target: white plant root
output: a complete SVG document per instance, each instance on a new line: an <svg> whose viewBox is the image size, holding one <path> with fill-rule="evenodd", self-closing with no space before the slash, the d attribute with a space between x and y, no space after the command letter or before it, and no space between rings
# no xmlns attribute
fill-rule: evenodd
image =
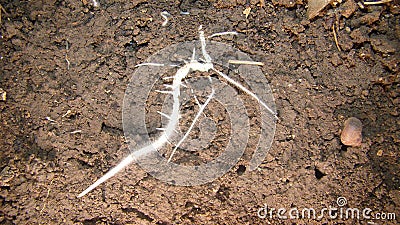
<svg viewBox="0 0 400 225"><path fill-rule="evenodd" d="M171 90L165 91L157 91L161 93L171 94L173 98L173 107L170 115L161 112L157 112L161 115L165 117L169 120L165 128L158 128L162 131L162 135L152 143L138 150L134 151L108 172L85 190L77 196L79 198L85 195L95 188L115 175L136 160L151 152L160 149L166 145L174 134L179 123L180 113L180 103L179 99L180 95L180 87L185 86L182 82L191 71L207 72L212 70L225 79L230 83L255 99L277 119L276 113L265 104L260 98L240 84L221 72L215 69L210 56L206 50L206 43L203 30L202 32L200 25L199 37L201 44L201 49L205 62L200 62L195 59L195 50L193 50L193 55L191 61L187 63L182 67L178 69L175 75L165 79L173 79L172 85L165 86ZM204 104L197 103L200 108L187 132L185 134L180 140L173 150L168 160L170 162L175 152L179 146L187 137L206 107L213 97L215 92L212 88L212 92L209 96ZM164 66L163 64L153 63L145 63L135 66ZM226 34L237 34L234 32L225 32L223 33L219 33L213 36L218 36Z"/></svg>
<svg viewBox="0 0 400 225"><path fill-rule="evenodd" d="M167 11L163 11L162 13L161 11L161 16L164 20L162 24L163 27L167 25L170 17L171 17L171 14Z"/></svg>
<svg viewBox="0 0 400 225"><path fill-rule="evenodd" d="M95 7L99 7L100 5L98 1L94 0L92 0L94 8Z"/></svg>

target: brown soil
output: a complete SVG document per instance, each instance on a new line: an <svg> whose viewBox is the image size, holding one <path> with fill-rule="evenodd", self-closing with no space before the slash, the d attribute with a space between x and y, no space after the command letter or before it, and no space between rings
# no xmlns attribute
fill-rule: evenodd
<svg viewBox="0 0 400 225"><path fill-rule="evenodd" d="M74 1L45 0L37 1L1 1L2 11L0 50L0 88L7 93L5 102L0 100L1 133L0 182L0 223L5 224L326 224L365 224L372 221L376 224L396 224L400 222L400 165L399 72L400 36L399 1L356 9L349 8L351 4L330 6L318 17L311 21L307 20L305 1L266 1L262 8L258 1L184 1L181 5L178 1L100 0L100 8L92 8L90 0ZM242 161L221 178L205 185L190 187L182 187L166 184L150 176L134 164L81 199L76 196L130 152L124 142L121 115L124 92L136 65L154 53L171 44L197 39L199 24L207 34L235 30L245 35L236 38L222 37L217 40L231 45L252 56L254 60L264 62L262 69L273 90L280 120L277 124L275 139L267 157L257 171L246 171L246 161ZM264 206L291 209L335 207L338 196L347 198L347 207L363 209L370 208L374 212L396 213L396 220L308 219L283 220L275 217L262 219L257 216L258 209ZM346 147L340 143L340 134L344 121L353 115L364 123L362 147ZM166 27L160 26L163 20L159 13L167 9L172 16ZM336 29L340 51L335 44L332 26ZM247 18L242 12L249 6L252 10ZM190 15L181 15L180 10L187 10Z"/></svg>

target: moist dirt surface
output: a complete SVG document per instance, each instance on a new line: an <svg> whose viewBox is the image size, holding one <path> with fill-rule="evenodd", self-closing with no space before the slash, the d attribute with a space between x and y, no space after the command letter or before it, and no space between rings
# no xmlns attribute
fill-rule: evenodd
<svg viewBox="0 0 400 225"><path fill-rule="evenodd" d="M100 6L94 8L91 0L67 0L9 1L1 0L0 77L0 119L0 224L321 224L398 224L400 220L400 194L399 43L400 37L399 2L395 0L389 3L362 7L354 1L329 6L311 21L307 19L307 1L195 1L99 0ZM248 158L244 157L225 175L207 184L185 187L166 184L154 178L135 163L82 198L77 195L129 154L122 125L122 110L124 93L137 64L169 45L198 39L198 29L201 24L206 35L227 31L236 31L240 35L218 37L213 40L228 44L250 55L253 60L264 63L261 69L273 92L278 114L275 137L267 156L257 170L248 170ZM340 135L345 119L356 116L363 124L361 147L347 147L340 142ZM224 148L229 137L229 121L228 125L217 127L219 141L211 147L213 151ZM345 217L348 208L360 210L359 218ZM161 26L164 20L160 14L165 10L172 14L166 26ZM219 107L211 107L219 117L222 122L227 118ZM308 215L306 209L315 208L315 217ZM257 117L257 112L249 106L250 117ZM257 138L250 138L248 145L253 145ZM328 210L336 207L330 217Z"/></svg>

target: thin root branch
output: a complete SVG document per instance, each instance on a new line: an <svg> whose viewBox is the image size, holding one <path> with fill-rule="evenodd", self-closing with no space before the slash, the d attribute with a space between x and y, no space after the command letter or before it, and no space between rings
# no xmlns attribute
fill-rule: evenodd
<svg viewBox="0 0 400 225"><path fill-rule="evenodd" d="M69 44L68 40L67 42L66 40L66 50L65 59L67 63L67 70L71 69L70 68L70 62L68 58Z"/></svg>
<svg viewBox="0 0 400 225"><path fill-rule="evenodd" d="M171 14L167 11L163 11L162 13L161 11L161 16L164 20L164 22L162 24L163 27L167 25L170 17L171 17Z"/></svg>
<svg viewBox="0 0 400 225"><path fill-rule="evenodd" d="M45 119L52 123L56 123L58 122L54 120L49 117L45 117Z"/></svg>
<svg viewBox="0 0 400 225"><path fill-rule="evenodd" d="M185 134L180 140L175 147L172 152L168 160L168 162L170 162L177 149L183 142L188 136L193 128L194 128L195 123L196 123L200 116L203 112L206 107L209 103L215 93L215 90L213 89L211 94L210 95L207 99L205 103L202 105L201 106L192 123L191 124L191 125Z"/></svg>
<svg viewBox="0 0 400 225"><path fill-rule="evenodd" d="M166 94L171 94L174 92L170 91L167 91L155 90L156 92Z"/></svg>
<svg viewBox="0 0 400 225"><path fill-rule="evenodd" d="M231 64L235 64L250 65L264 66L264 63L260 62L250 61L234 60L228 60L228 63Z"/></svg>
<svg viewBox="0 0 400 225"><path fill-rule="evenodd" d="M68 60L68 56L66 53L65 58L65 59L67 63L67 70L71 69L70 68L70 61Z"/></svg>
<svg viewBox="0 0 400 225"><path fill-rule="evenodd" d="M166 66L164 64L156 63L142 63L134 66L136 69L136 67L147 66Z"/></svg>
<svg viewBox="0 0 400 225"><path fill-rule="evenodd" d="M161 79L165 80L169 80L175 78L172 76L167 76L169 77L164 77Z"/></svg>
<svg viewBox="0 0 400 225"><path fill-rule="evenodd" d="M74 130L76 131L71 131L70 134L74 134L81 133L83 131L81 130Z"/></svg>
<svg viewBox="0 0 400 225"><path fill-rule="evenodd" d="M275 112L268 106L256 95L252 92L250 91L242 85L234 80L223 73L213 68L214 71L219 75L225 79L230 83L243 91L247 94L254 98L256 100L265 108L273 115L275 119L279 120Z"/></svg>
<svg viewBox="0 0 400 225"><path fill-rule="evenodd" d="M172 118L168 115L160 111L158 111L156 112L163 116L167 118L167 119L171 119Z"/></svg>
<svg viewBox="0 0 400 225"><path fill-rule="evenodd" d="M228 35L238 35L238 33L233 31L234 32L222 32L213 34L207 37L207 38L211 38L219 36Z"/></svg>
<svg viewBox="0 0 400 225"><path fill-rule="evenodd" d="M115 167L113 168L102 177L99 179L85 190L77 196L79 198L85 195L95 188L99 185L107 180L112 177L127 166L131 164L134 160L134 158L132 155L132 154L127 157Z"/></svg>

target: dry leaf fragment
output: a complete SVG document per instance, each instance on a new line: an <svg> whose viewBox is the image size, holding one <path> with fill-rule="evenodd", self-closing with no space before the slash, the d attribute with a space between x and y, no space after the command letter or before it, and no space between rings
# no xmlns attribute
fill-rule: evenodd
<svg viewBox="0 0 400 225"><path fill-rule="evenodd" d="M247 19L251 11L251 7L247 7L243 12L244 16L245 14L246 19Z"/></svg>
<svg viewBox="0 0 400 225"><path fill-rule="evenodd" d="M307 10L308 18L311 19L312 19L319 14L319 12L323 9L329 4L334 2L334 0L309 0L308 3L308 12Z"/></svg>
<svg viewBox="0 0 400 225"><path fill-rule="evenodd" d="M6 91L4 91L1 87L0 89L0 101L6 101L6 95L7 95Z"/></svg>

